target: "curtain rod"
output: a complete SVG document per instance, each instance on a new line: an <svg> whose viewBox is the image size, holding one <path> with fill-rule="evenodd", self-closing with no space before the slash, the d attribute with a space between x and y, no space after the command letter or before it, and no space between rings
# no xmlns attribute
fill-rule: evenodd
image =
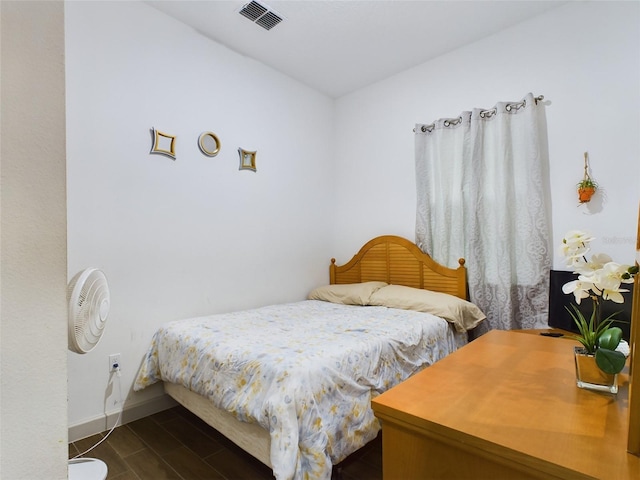
<svg viewBox="0 0 640 480"><path fill-rule="evenodd" d="M521 102L513 103L506 103L505 110L510 113L513 109L518 110L526 105L526 101L522 100ZM495 106L493 109L485 110L480 110L480 118L489 118L493 116L497 111ZM462 119L462 117L459 117L451 119L445 119L444 125L447 127L453 125L457 125ZM432 131L435 127L435 122L429 125L424 125L420 128L423 133ZM544 99L544 95L540 95L533 98L536 104ZM413 132L415 133L415 128L413 128Z"/></svg>

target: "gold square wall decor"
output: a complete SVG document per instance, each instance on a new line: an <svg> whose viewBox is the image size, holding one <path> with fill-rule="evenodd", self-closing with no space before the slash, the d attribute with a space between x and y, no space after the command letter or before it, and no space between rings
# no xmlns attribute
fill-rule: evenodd
<svg viewBox="0 0 640 480"><path fill-rule="evenodd" d="M241 148L238 149L240 160L240 164L239 169L242 170L246 169L251 170L255 172L257 171L256 166L256 157L257 151L247 151Z"/></svg>
<svg viewBox="0 0 640 480"><path fill-rule="evenodd" d="M174 159L176 158L175 148L176 140L176 136L170 135L159 131L152 127L153 139L153 144L150 153L164 155Z"/></svg>

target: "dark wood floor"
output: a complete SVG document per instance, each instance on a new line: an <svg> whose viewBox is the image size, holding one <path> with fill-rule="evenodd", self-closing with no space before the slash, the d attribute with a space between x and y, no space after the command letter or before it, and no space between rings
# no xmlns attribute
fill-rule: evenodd
<svg viewBox="0 0 640 480"><path fill-rule="evenodd" d="M178 407L117 427L108 438L85 456L101 459L108 465L108 480L250 480L270 480L274 478L270 469L240 449L206 424L182 407ZM381 480L381 442L379 437L341 463L340 473L342 480ZM103 438L102 434L71 443L69 447L69 458L89 448Z"/></svg>

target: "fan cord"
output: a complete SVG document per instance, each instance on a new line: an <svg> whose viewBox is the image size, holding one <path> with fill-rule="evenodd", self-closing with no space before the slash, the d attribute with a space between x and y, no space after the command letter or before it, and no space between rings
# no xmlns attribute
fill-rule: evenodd
<svg viewBox="0 0 640 480"><path fill-rule="evenodd" d="M121 409L115 422L113 426L105 436L95 444L91 447L83 452L71 458L74 459L82 457L93 450L106 440L109 436L115 429L119 425L121 420L124 407L122 397L121 374L119 365L116 369L116 374L118 378L118 386L120 397L120 401Z"/></svg>

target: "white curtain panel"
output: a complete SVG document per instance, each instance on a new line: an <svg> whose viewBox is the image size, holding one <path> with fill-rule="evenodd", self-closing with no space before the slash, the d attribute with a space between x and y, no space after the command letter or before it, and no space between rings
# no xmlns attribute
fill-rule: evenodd
<svg viewBox="0 0 640 480"><path fill-rule="evenodd" d="M417 198L416 244L439 262L455 268L461 256L466 259L470 299L486 313L489 329L545 328L548 320L549 277L552 259L552 248L550 244L550 192L548 170L548 152L544 104L529 93L522 101L502 102L487 110L475 109L452 119L440 119L430 125L416 125L415 136Z"/></svg>

